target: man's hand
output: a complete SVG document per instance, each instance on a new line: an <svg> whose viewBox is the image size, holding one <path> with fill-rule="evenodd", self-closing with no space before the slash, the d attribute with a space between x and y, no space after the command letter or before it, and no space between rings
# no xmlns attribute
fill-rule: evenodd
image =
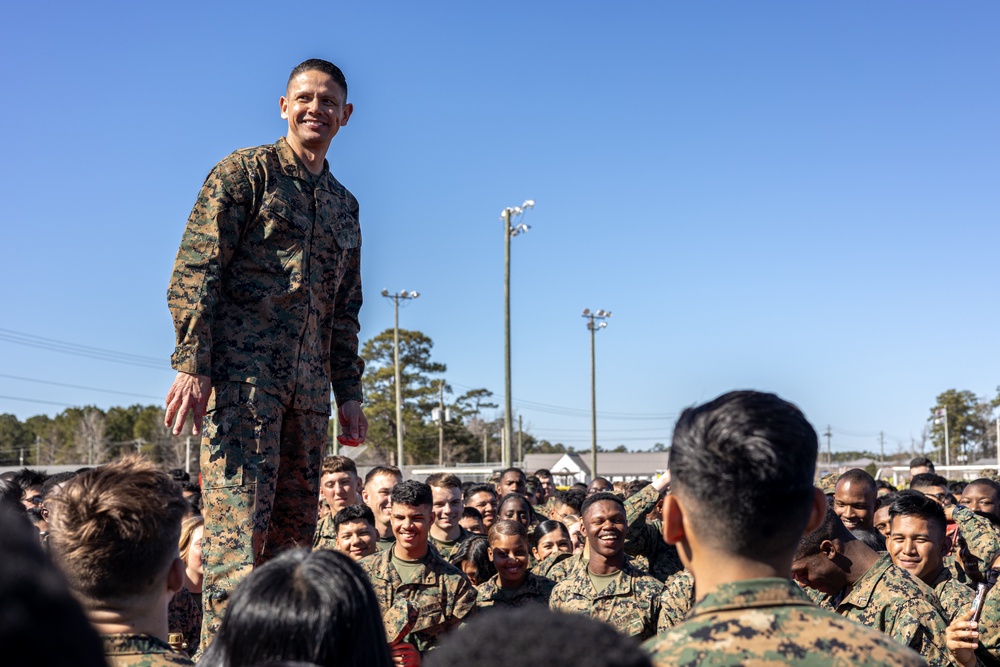
<svg viewBox="0 0 1000 667"><path fill-rule="evenodd" d="M670 482L670 471L667 470L652 481L652 485L659 493L663 493L663 491L669 488Z"/></svg>
<svg viewBox="0 0 1000 667"><path fill-rule="evenodd" d="M340 443L347 446L357 446L365 442L368 426L367 420L358 401L348 401L339 407L338 416L341 427L342 435L337 437Z"/></svg>
<svg viewBox="0 0 1000 667"><path fill-rule="evenodd" d="M204 416L211 391L211 379L207 376L179 372L166 397L166 407L164 425L168 428L172 428L172 434L176 436L181 433L189 411L193 413L192 418L192 432L195 436L201 433L201 423Z"/></svg>
<svg viewBox="0 0 1000 667"><path fill-rule="evenodd" d="M979 645L979 634L977 630L978 624L971 620L974 611L970 610L953 620L946 630L946 644L958 663L964 667L971 667L976 664L976 657L974 652Z"/></svg>
<svg viewBox="0 0 1000 667"><path fill-rule="evenodd" d="M392 659L394 664L400 667L420 667L421 663L421 655L412 644L404 642L399 642L390 646Z"/></svg>

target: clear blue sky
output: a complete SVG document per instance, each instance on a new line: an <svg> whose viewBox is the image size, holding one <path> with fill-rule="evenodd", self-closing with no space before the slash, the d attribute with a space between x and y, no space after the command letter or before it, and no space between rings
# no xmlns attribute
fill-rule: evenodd
<svg viewBox="0 0 1000 667"><path fill-rule="evenodd" d="M514 405L536 436L585 448L589 442L589 337L580 314L584 307L615 312L597 341L600 444L645 448L668 439L678 410L733 388L770 389L798 403L820 430L832 424L834 449L877 448L877 432L885 431L888 451L920 434L936 395L951 387L994 396L997 385L1000 116L1000 6L992 2L687 2L321 3L305 6L259 2L83 3L41 2L8 6L0 30L5 148L1 165L0 330L164 360L163 367L122 365L20 345L0 335L0 412L53 415L69 404L160 403L173 376L165 366L174 341L164 294L183 226L200 183L214 163L236 148L272 142L286 131L276 105L291 66L310 56L334 60L346 72L356 113L331 147L331 168L362 202L365 339L392 325L392 309L379 290L419 290L423 296L401 312L401 325L428 334L455 390L486 386L503 402L502 208L535 198L530 233L513 241ZM24 378L125 392L113 394L15 379Z"/></svg>

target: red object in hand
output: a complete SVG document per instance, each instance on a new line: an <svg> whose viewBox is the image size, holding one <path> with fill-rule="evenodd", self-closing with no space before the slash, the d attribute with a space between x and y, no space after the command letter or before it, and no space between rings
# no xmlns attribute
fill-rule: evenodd
<svg viewBox="0 0 1000 667"><path fill-rule="evenodd" d="M344 435L338 435L337 438L338 442L344 446L355 447L363 443L363 440L358 440L352 439L348 436Z"/></svg>

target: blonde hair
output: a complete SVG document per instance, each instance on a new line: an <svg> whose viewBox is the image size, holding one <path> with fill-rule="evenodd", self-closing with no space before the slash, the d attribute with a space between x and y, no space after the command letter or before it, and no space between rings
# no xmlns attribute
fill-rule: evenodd
<svg viewBox="0 0 1000 667"><path fill-rule="evenodd" d="M180 488L171 477L142 456L130 455L115 462L78 474L46 502L51 511L49 543L53 555L75 591L90 600L105 601L144 595L160 581L177 555L181 523L187 507Z"/></svg>
<svg viewBox="0 0 1000 667"><path fill-rule="evenodd" d="M181 530L179 540L179 550L181 559L186 562L191 545L193 536L197 528L204 526L204 518L200 515L195 515L184 520L181 525Z"/></svg>

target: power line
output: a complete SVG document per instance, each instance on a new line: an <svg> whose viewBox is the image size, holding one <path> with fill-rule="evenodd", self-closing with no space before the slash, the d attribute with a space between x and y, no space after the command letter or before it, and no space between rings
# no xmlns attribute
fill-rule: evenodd
<svg viewBox="0 0 1000 667"><path fill-rule="evenodd" d="M170 371L171 367L159 358L120 352L113 350L78 344L0 328L0 341L76 356L145 368Z"/></svg>
<svg viewBox="0 0 1000 667"><path fill-rule="evenodd" d="M38 399L33 399L0 395L0 399L19 401L24 402L45 404L66 407L77 407L71 404Z"/></svg>
<svg viewBox="0 0 1000 667"><path fill-rule="evenodd" d="M156 396L113 390L56 382L5 374L0 373L0 377L5 378L56 386L92 391L144 398L150 398L160 400L163 396Z"/></svg>

